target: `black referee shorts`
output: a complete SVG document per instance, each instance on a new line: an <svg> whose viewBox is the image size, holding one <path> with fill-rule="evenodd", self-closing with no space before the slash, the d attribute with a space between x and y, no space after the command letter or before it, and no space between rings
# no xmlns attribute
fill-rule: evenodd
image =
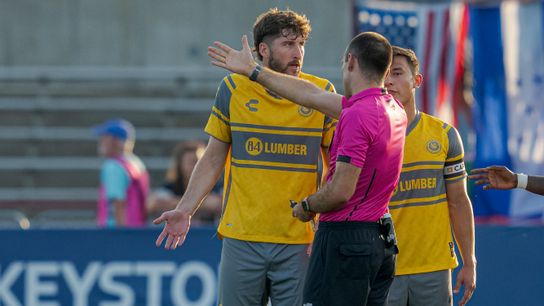
<svg viewBox="0 0 544 306"><path fill-rule="evenodd" d="M390 252L386 252L385 242L380 233L380 227L379 223L361 222L320 222L314 241L304 289L303 306L316 306L385 305L388 292L394 276L395 266L395 256Z"/></svg>

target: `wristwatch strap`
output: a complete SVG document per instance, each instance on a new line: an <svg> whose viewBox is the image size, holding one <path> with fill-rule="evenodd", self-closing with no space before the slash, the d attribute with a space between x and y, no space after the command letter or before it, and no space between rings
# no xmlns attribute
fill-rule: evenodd
<svg viewBox="0 0 544 306"><path fill-rule="evenodd" d="M307 212L311 211L310 208L309 202L308 202L307 198L306 198L301 201L301 205L304 211Z"/></svg>
<svg viewBox="0 0 544 306"><path fill-rule="evenodd" d="M256 81L258 76L262 69L262 66L258 65L257 65L251 74L249 78L252 81Z"/></svg>

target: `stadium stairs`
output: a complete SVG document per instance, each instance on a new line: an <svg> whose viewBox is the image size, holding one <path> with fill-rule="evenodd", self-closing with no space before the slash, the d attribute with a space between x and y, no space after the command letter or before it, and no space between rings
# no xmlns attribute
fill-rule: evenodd
<svg viewBox="0 0 544 306"><path fill-rule="evenodd" d="M161 184L173 147L180 141L191 139L207 139L202 129L208 117L218 83L222 76L222 71L201 69L85 68L44 68L21 67L0 69L0 227L38 228L51 227L93 227L100 161L97 155L96 138L92 133L91 127L111 118L122 117L132 122L136 127L137 139L135 151L142 159L150 171L152 186L156 187Z"/></svg>

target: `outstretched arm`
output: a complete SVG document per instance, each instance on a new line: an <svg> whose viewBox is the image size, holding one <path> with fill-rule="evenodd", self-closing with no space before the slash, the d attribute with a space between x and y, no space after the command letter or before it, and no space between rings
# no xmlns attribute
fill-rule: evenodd
<svg viewBox="0 0 544 306"><path fill-rule="evenodd" d="M488 166L490 167L473 169L469 178L475 181L475 185L483 185L484 190L492 189L507 190L516 188L518 184L518 175L506 167L504 166ZM544 195L544 176L538 176L530 175L525 189L530 192L541 195Z"/></svg>
<svg viewBox="0 0 544 306"><path fill-rule="evenodd" d="M342 96L338 94L326 91L303 79L276 72L270 69L263 67L256 80L259 83L279 95L297 104L314 109L334 118L339 118L342 108ZM208 55L212 60L212 64L230 71L250 77L253 72L258 65L255 61L251 52L246 35L242 36L242 49L239 51L234 49L227 45L220 42L214 42L215 47L208 47Z"/></svg>
<svg viewBox="0 0 544 306"><path fill-rule="evenodd" d="M230 145L222 142L210 136L208 145L202 158L197 162L190 178L188 186L186 191L175 209L165 212L159 217L152 222L155 224L166 223L163 230L156 241L156 245L160 246L166 237L165 249L176 249L178 245L182 245L185 239L190 227L191 218L201 204L203 199L212 189L223 169Z"/></svg>

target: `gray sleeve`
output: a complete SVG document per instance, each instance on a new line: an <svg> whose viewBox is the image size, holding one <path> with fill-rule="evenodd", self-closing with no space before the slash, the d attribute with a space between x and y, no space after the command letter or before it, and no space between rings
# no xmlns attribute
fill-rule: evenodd
<svg viewBox="0 0 544 306"><path fill-rule="evenodd" d="M464 161L464 151L462 141L459 134L455 128L451 127L447 132L448 142L449 143L447 156L445 161L444 176L446 183L449 183L457 181L466 177L466 171Z"/></svg>
<svg viewBox="0 0 544 306"><path fill-rule="evenodd" d="M464 158L464 153L463 144L459 134L457 130L452 126L448 131L447 134L449 146L448 149L447 157L447 161L454 160L452 159L458 160L459 158L462 159Z"/></svg>
<svg viewBox="0 0 544 306"><path fill-rule="evenodd" d="M231 82L231 84L234 84L230 76L226 77L228 78L223 79L217 91L215 99L215 103L214 105L217 110L225 117L230 118L230 102L232 95L232 93L226 82Z"/></svg>

